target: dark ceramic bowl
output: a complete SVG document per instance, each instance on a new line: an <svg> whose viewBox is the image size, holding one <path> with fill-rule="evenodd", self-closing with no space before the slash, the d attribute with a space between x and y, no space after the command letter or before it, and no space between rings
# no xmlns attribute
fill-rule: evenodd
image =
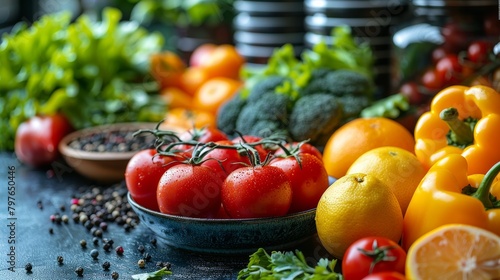
<svg viewBox="0 0 500 280"><path fill-rule="evenodd" d="M165 214L150 210L136 203L129 193L128 200L133 209L137 214L142 224L149 228L160 238L173 247L197 252L215 254L245 254L255 252L259 247L268 250L284 250L306 241L316 233L315 217L316 209L306 211L281 217L252 219L214 219L192 218Z"/></svg>

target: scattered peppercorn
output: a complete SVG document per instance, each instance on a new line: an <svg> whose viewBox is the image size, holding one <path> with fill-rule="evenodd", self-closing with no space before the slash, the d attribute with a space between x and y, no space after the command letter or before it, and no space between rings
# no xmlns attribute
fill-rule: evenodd
<svg viewBox="0 0 500 280"><path fill-rule="evenodd" d="M75 273L79 276L83 276L84 269L82 268L84 267L78 267L75 269Z"/></svg>
<svg viewBox="0 0 500 280"><path fill-rule="evenodd" d="M138 265L140 268L144 268L145 267L145 263L144 259L139 259L138 264Z"/></svg>
<svg viewBox="0 0 500 280"><path fill-rule="evenodd" d="M57 261L59 264L63 264L64 260L62 256L57 256Z"/></svg>
<svg viewBox="0 0 500 280"><path fill-rule="evenodd" d="M68 223L69 219L70 218L66 215L62 215L61 220L63 221L61 222Z"/></svg>
<svg viewBox="0 0 500 280"><path fill-rule="evenodd" d="M98 250L96 249L92 249L90 253L90 254L93 259L97 259L99 254Z"/></svg>
<svg viewBox="0 0 500 280"><path fill-rule="evenodd" d="M111 276L113 280L119 279L119 275L118 272L114 271L115 272L112 272Z"/></svg>
<svg viewBox="0 0 500 280"><path fill-rule="evenodd" d="M123 255L124 251L123 247L121 246L119 246L115 248L116 253L119 255Z"/></svg>
<svg viewBox="0 0 500 280"><path fill-rule="evenodd" d="M137 248L140 253L144 253L145 251L145 247L143 245L139 245L138 248Z"/></svg>
<svg viewBox="0 0 500 280"><path fill-rule="evenodd" d="M145 252L143 255L143 259L146 261L150 261L152 257L148 252Z"/></svg>
<svg viewBox="0 0 500 280"><path fill-rule="evenodd" d="M25 269L27 273L31 273L32 271L32 265L31 263L27 263L25 266Z"/></svg>
<svg viewBox="0 0 500 280"><path fill-rule="evenodd" d="M37 207L41 210L43 210L43 204L41 200L38 200L37 203Z"/></svg>
<svg viewBox="0 0 500 280"><path fill-rule="evenodd" d="M61 205L60 208L60 210L64 212L66 208L65 209L65 205Z"/></svg>
<svg viewBox="0 0 500 280"><path fill-rule="evenodd" d="M152 245L156 245L157 243L157 239L153 237L152 237L150 241Z"/></svg>
<svg viewBox="0 0 500 280"><path fill-rule="evenodd" d="M99 241L100 240L96 237L93 237L93 243L94 245L98 245Z"/></svg>
<svg viewBox="0 0 500 280"><path fill-rule="evenodd" d="M86 240L82 239L81 241L80 239L80 244L82 248L85 248L87 244Z"/></svg>
<svg viewBox="0 0 500 280"><path fill-rule="evenodd" d="M52 234L54 233L53 228L49 228L49 233Z"/></svg>
<svg viewBox="0 0 500 280"><path fill-rule="evenodd" d="M162 268L166 268L168 270L172 269L171 268L171 264L170 262L166 262L158 261L156 264L157 267Z"/></svg>
<svg viewBox="0 0 500 280"><path fill-rule="evenodd" d="M107 243L106 242L103 246L103 248L105 251L109 251L111 248L111 244Z"/></svg>
<svg viewBox="0 0 500 280"><path fill-rule="evenodd" d="M110 267L110 262L106 261L102 264L102 266L104 270L108 270Z"/></svg>

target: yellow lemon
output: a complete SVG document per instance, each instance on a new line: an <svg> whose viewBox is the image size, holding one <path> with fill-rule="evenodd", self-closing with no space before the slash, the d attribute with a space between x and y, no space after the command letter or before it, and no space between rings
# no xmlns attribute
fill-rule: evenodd
<svg viewBox="0 0 500 280"><path fill-rule="evenodd" d="M354 173L360 173L371 174L375 176L387 185L393 192L398 200L402 211L404 215L414 193L420 182L427 172L423 165L413 153L399 147L387 146L369 150L356 159L347 171L347 174Z"/></svg>
<svg viewBox="0 0 500 280"><path fill-rule="evenodd" d="M340 178L331 185L323 194L318 203L316 214L316 225L319 239L325 249L335 257L341 259L349 245L361 238L369 236L382 236L399 243L402 234L403 216L397 198L387 185L372 175L360 173L353 173Z"/></svg>
<svg viewBox="0 0 500 280"><path fill-rule="evenodd" d="M459 224L449 224L437 228L431 231L417 239L408 250L406 262L406 277L410 280L430 280L439 279L470 280L483 280L500 279L500 270L499 266L500 256L500 236L488 231L474 226Z"/></svg>

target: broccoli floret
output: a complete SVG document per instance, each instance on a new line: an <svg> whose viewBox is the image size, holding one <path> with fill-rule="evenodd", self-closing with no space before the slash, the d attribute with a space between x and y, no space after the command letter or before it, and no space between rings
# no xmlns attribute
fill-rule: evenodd
<svg viewBox="0 0 500 280"><path fill-rule="evenodd" d="M248 102L242 109L236 121L236 130L243 134L247 134L264 137L277 134L283 135L287 134L286 129L288 121L288 109L292 101L288 95L274 93L262 95L261 98L252 102Z"/></svg>
<svg viewBox="0 0 500 280"><path fill-rule="evenodd" d="M247 102L245 99L243 99L240 92L233 97L221 106L217 114L217 127L231 137L236 135L235 131L236 127L236 120L237 120L241 110Z"/></svg>
<svg viewBox="0 0 500 280"><path fill-rule="evenodd" d="M355 96L372 96L374 90L374 86L369 78L362 74L351 70L329 70L322 68L321 69L317 69L312 72L309 84L301 92L302 95L307 95L319 93L326 93L338 96L354 95Z"/></svg>
<svg viewBox="0 0 500 280"><path fill-rule="evenodd" d="M330 136L337 127L341 119L342 115L341 105L335 96L329 94L320 93L303 96L297 100L289 116L289 122L288 129L293 140L300 141L310 139L310 143L317 146L323 146L327 136Z"/></svg>
<svg viewBox="0 0 500 280"><path fill-rule="evenodd" d="M344 96L336 98L341 105L343 113L342 123L344 123L360 116L362 110L367 107L371 104L371 98L364 96Z"/></svg>
<svg viewBox="0 0 500 280"><path fill-rule="evenodd" d="M283 84L286 79L285 77L279 76L270 76L256 84L250 89L249 93L247 98L248 102L253 102L260 99L263 95L270 94L268 93L274 94L275 92L276 87L282 84Z"/></svg>

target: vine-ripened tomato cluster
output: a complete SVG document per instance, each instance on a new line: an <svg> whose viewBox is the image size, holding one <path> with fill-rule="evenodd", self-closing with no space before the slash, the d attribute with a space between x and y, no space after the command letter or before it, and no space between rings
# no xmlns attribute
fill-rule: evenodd
<svg viewBox="0 0 500 280"><path fill-rule="evenodd" d="M125 175L126 185L133 199L143 207L166 214L198 218L235 219L273 217L281 216L315 208L321 196L329 185L329 178L322 161L322 154L317 148L306 142L290 142L278 137L263 138L250 135L244 135L231 139L218 129L210 127L190 130L180 134L171 131L161 130L157 128L150 130L140 130L136 134L151 133L156 136L155 149L146 149L136 154L128 163Z"/></svg>

